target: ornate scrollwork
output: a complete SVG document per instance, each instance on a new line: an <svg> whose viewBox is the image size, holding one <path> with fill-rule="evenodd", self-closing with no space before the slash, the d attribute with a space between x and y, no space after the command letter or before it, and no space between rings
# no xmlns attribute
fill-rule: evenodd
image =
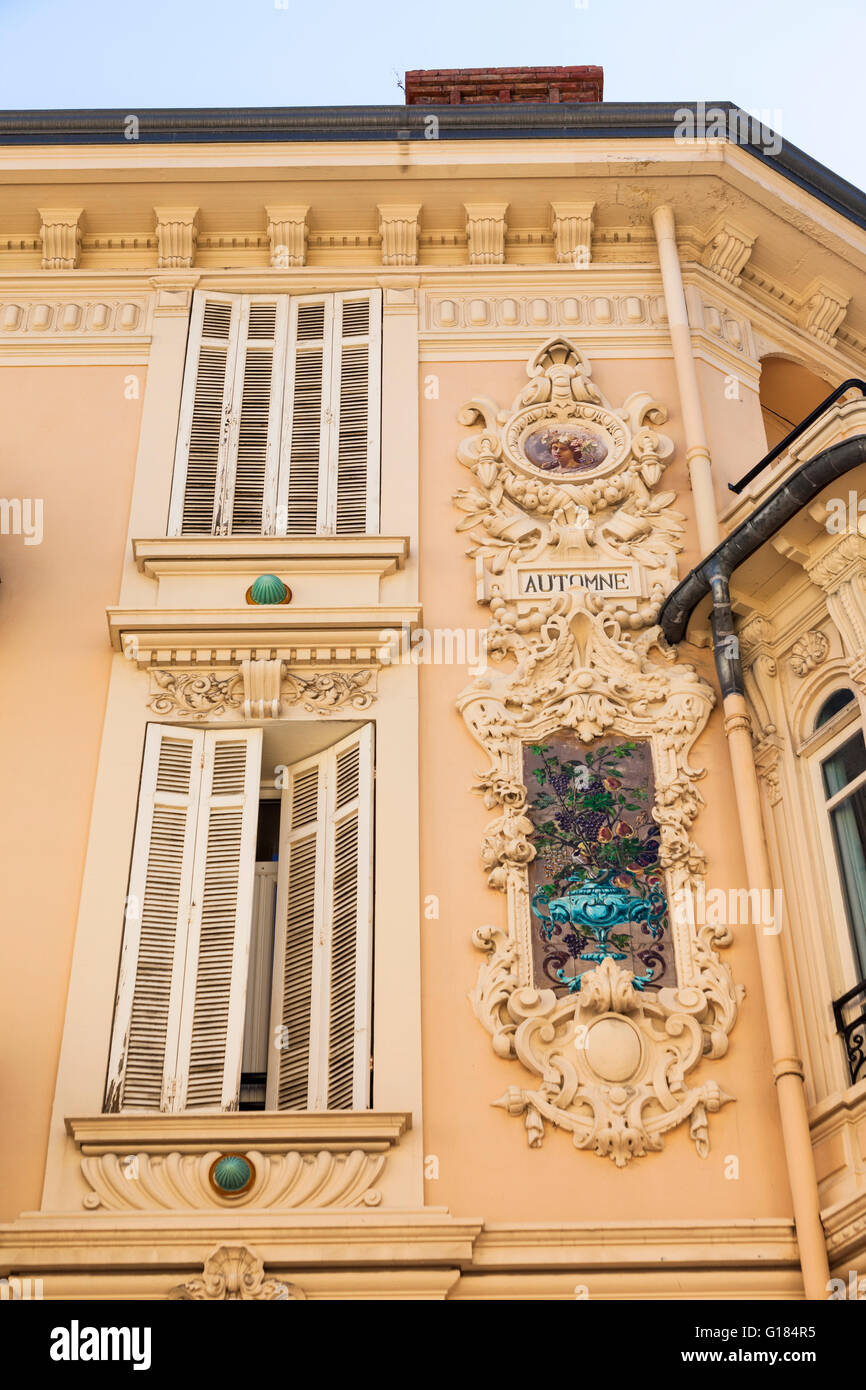
<svg viewBox="0 0 866 1390"><path fill-rule="evenodd" d="M466 514L457 529L469 531L481 583L488 598L508 565L539 558L582 564L624 563L642 567L644 591L617 602L592 593L586 603L591 612L607 606L617 620L633 629L654 623L661 603L676 583L676 555L681 549L682 515L671 508L675 492L652 493L673 453L673 442L655 428L666 420L666 411L646 393L634 393L615 411L590 380L591 368L568 338L551 338L526 365L531 382L517 395L510 411L501 411L491 399L479 396L468 403L458 417L463 425L482 424L482 430L460 444L457 457L473 473L473 485L456 493L454 503Z"/></svg>
<svg viewBox="0 0 866 1390"><path fill-rule="evenodd" d="M375 699L374 672L371 668L353 671L314 672L306 676L291 670L286 673L285 679L289 692L287 703L303 703L304 709L312 713L327 715L337 710L353 709L364 710L370 707Z"/></svg>
<svg viewBox="0 0 866 1390"><path fill-rule="evenodd" d="M265 1278L263 1263L256 1253L245 1246L221 1246L204 1262L202 1278L190 1280L171 1289L168 1295L169 1300L192 1301L277 1301L306 1300L306 1293L296 1285Z"/></svg>
<svg viewBox="0 0 866 1390"><path fill-rule="evenodd" d="M589 369L572 344L555 339L529 361L530 385L518 396L511 415L497 415L492 403L475 401L460 414L465 425L483 417L485 427L461 448L461 460L474 472L479 488L454 499L469 514L457 529L474 529L472 555L481 565L490 617L486 651L503 666L478 676L458 697L458 709L490 761L475 783L493 817L483 836L481 856L490 887L508 895L508 926L479 928L474 944L487 955L470 1000L499 1057L517 1059L540 1080L534 1088L511 1087L497 1103L524 1120L531 1147L542 1143L546 1120L571 1132L575 1146L609 1157L618 1166L662 1147L664 1134L686 1120L700 1156L708 1151L708 1116L730 1099L713 1080L694 1085L689 1076L704 1059L724 1056L742 994L716 952L730 941L728 929L695 923L694 905L706 862L690 831L703 801L696 784L704 774L689 758L716 700L711 688L692 667L678 662L652 621L658 602L674 581L679 518L667 509L673 494L651 494L672 451L670 441L640 426L649 413L657 424L665 414L641 395L615 417L588 380ZM596 965L571 981L566 995L535 985L532 961L533 908L528 876L536 851L523 768L523 748L567 730L586 745L614 734L650 745L655 782L651 816L658 828L658 861L672 915L677 984L659 989L624 969L597 931ZM555 564L564 545L571 565L598 564L593 548L639 561L645 597L628 607L574 586L542 603L527 602L513 578L528 554L536 565ZM528 428L538 426L540 406L574 420L578 404L588 412L579 418L604 431L605 459L589 468L587 482L530 482L535 465L517 457ZM557 900L550 910L615 913L615 885L607 880L609 902L595 902L604 885L598 877L594 892ZM655 910L652 894L645 901L648 923ZM579 521L578 508L584 507L591 523Z"/></svg>
<svg viewBox="0 0 866 1390"><path fill-rule="evenodd" d="M201 719L217 717L228 711L240 708L243 704L243 682L240 672L219 675L212 671L203 674L153 668L151 674L157 690L149 699L149 707L158 714L178 716L182 718Z"/></svg>

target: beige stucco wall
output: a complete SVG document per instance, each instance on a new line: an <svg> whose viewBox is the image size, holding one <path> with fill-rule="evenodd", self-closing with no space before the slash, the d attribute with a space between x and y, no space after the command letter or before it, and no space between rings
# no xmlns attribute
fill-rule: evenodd
<svg viewBox="0 0 866 1390"><path fill-rule="evenodd" d="M124 382L131 369L120 364L95 367L3 367L0 371L0 417L3 421L2 490L5 498L43 498L44 536L41 545L25 545L23 536L0 537L0 631L5 677L0 686L0 760L4 784L0 821L5 866L3 882L4 967L0 979L0 1029L5 1122L0 1127L3 1220L39 1206L48 1131L111 658L103 609L117 598L134 469L145 371L135 368L141 384L139 399L127 399Z"/></svg>

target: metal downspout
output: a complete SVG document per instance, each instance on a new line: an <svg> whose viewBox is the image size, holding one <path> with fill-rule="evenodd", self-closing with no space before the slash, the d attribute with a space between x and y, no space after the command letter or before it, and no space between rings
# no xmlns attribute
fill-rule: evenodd
<svg viewBox="0 0 866 1390"><path fill-rule="evenodd" d="M755 929L783 1138L806 1299L827 1300L830 1272L820 1207L805 1092L803 1063L799 1059L780 937L775 931L767 934L762 924ZM720 558L715 558L708 573L713 599L712 623L714 655L723 698L724 729L729 751L749 889L772 893L773 885L762 820L758 779L752 750L751 723L743 693L743 676L730 599L729 575Z"/></svg>

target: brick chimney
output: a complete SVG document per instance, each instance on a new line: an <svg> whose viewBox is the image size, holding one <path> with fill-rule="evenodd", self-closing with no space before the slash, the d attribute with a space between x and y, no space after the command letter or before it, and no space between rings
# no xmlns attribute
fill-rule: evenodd
<svg viewBox="0 0 866 1390"><path fill-rule="evenodd" d="M562 102L601 102L603 93L603 69L598 66L571 66L567 67L526 67L483 69L416 70L405 73L405 99L407 105L490 104L513 102L557 103Z"/></svg>

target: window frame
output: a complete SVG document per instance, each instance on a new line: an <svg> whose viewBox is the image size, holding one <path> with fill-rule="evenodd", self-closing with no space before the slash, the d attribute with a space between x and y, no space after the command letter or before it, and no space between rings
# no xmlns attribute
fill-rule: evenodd
<svg viewBox="0 0 866 1390"><path fill-rule="evenodd" d="M823 764L858 731L866 740L866 722L855 693L854 699L823 725L815 729L799 752L806 762L819 844L827 870L826 877L830 900L830 918L837 950L837 967L840 977L832 986L834 998L840 996L860 982L859 969L830 813L834 806L851 794L855 786L866 782L865 772L838 793L828 797L824 783ZM813 722L826 701L834 692L824 690L814 709ZM830 969L831 979L836 972Z"/></svg>
<svg viewBox="0 0 866 1390"><path fill-rule="evenodd" d="M281 293L235 293L198 289L193 294L184 362L167 525L168 537L249 535L231 530L237 474L237 457L245 366L250 346L247 331L251 306L260 303L276 304L267 452L262 501L262 536L302 535L288 531L294 387L298 352L298 312L303 305L324 305L322 385L315 536L380 534L382 453L382 362L383 294L379 287L300 294ZM183 532L191 434L203 340L202 333L207 302L228 304L231 314L210 532ZM342 352L351 343L368 345L365 512L363 532L338 532L340 419L343 402ZM346 339L341 332L345 306L361 300L369 304L369 333Z"/></svg>

